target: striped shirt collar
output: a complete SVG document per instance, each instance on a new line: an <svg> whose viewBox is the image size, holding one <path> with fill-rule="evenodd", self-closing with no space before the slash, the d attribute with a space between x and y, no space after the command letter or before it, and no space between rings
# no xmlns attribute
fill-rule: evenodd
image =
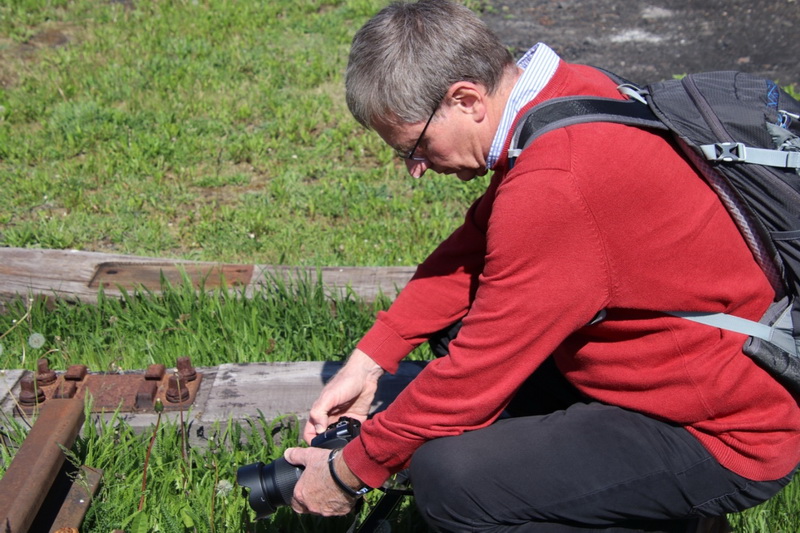
<svg viewBox="0 0 800 533"><path fill-rule="evenodd" d="M516 65L524 70L511 92L487 158L487 168L492 169L496 164L501 155L505 142L514 119L522 108L536 97L551 79L557 69L560 59L554 51L543 43L538 43L525 53L518 61Z"/></svg>

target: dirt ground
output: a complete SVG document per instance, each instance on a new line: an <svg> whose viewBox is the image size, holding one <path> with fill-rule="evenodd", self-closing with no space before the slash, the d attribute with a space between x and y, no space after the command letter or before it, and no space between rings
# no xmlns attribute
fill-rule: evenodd
<svg viewBox="0 0 800 533"><path fill-rule="evenodd" d="M601 66L638 83L647 83L686 73L713 70L740 70L770 78L782 85L795 84L800 88L800 0L491 0L483 18L504 43L514 48L516 58L538 41L545 42L567 61Z"/></svg>

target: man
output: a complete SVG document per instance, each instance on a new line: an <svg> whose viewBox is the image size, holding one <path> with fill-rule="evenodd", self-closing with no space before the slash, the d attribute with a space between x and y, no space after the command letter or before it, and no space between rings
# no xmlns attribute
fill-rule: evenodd
<svg viewBox="0 0 800 533"><path fill-rule="evenodd" d="M663 134L607 123L568 126L539 137L509 168L507 151L516 120L528 109L550 98L580 94L621 98L613 82L597 69L566 63L542 43L534 47L516 65L496 37L467 8L442 0L390 4L355 35L347 72L347 98L352 114L397 150L415 179L430 170L467 180L494 170L485 194L470 207L463 225L428 257L388 311L380 313L341 371L330 381L312 407L304 436L308 440L342 414L365 420L380 374L395 371L400 360L422 343L456 323L461 325L443 356L431 362L387 410L364 422L361 436L339 451L295 448L286 452L287 461L306 467L293 493L295 511L332 515L349 512L360 488L380 486L389 475L410 466L416 501L427 522L443 531L696 531L700 517L720 517L767 500L789 482L800 460L800 410L797 399L741 352L744 336L669 316L662 311L716 311L758 320L775 295L720 201Z"/></svg>

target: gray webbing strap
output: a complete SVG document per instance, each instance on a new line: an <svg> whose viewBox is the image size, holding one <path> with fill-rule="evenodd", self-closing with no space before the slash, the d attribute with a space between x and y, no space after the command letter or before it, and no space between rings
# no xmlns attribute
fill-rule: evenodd
<svg viewBox="0 0 800 533"><path fill-rule="evenodd" d="M790 353L795 353L797 350L794 339L791 335L784 331L778 330L765 324L722 313L680 312L666 312L670 315L690 320L699 323L723 329L740 333L767 341Z"/></svg>
<svg viewBox="0 0 800 533"><path fill-rule="evenodd" d="M743 162L753 164L757 164L775 167L796 169L800 168L800 152L795 152L747 147L742 143L727 142L703 145L699 146L705 157L710 161L735 162Z"/></svg>

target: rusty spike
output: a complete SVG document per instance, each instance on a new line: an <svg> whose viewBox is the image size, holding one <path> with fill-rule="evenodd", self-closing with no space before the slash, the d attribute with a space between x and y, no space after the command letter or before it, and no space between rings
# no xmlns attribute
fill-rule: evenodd
<svg viewBox="0 0 800 533"><path fill-rule="evenodd" d="M186 381L178 375L174 374L169 379L167 392L166 393L166 400L172 403L178 403L188 400L190 393L186 385Z"/></svg>
<svg viewBox="0 0 800 533"><path fill-rule="evenodd" d="M178 373L186 382L190 382L196 379L197 375L196 371L192 365L190 357L186 356L177 358L177 367Z"/></svg>
<svg viewBox="0 0 800 533"><path fill-rule="evenodd" d="M33 377L29 375L27 375L21 379L20 386L19 403L24 406L33 406L41 403L45 401L45 395L43 389L37 386Z"/></svg>
<svg viewBox="0 0 800 533"><path fill-rule="evenodd" d="M55 382L57 378L56 373L49 368L49 361L45 358L40 358L37 362L36 380L39 387L49 385Z"/></svg>

